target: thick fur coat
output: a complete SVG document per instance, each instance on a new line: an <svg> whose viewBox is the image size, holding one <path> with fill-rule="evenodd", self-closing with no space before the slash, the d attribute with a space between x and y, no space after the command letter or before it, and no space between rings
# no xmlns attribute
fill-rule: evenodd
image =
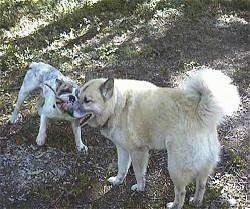
<svg viewBox="0 0 250 209"><path fill-rule="evenodd" d="M142 191L145 187L145 177L148 161L150 149L167 149L168 155L168 167L171 178L174 184L175 200L167 205L168 208L182 208L184 202L186 190L186 186L194 179L196 180L196 189L194 197L190 200L196 204L201 204L205 190L205 186L208 176L216 165L219 159L220 145L217 134L217 125L222 122L225 115L231 115L238 107L240 100L237 89L231 82L230 78L219 71L213 70L204 67L195 71L191 72L178 88L164 88L158 87L148 82L143 81L112 79L95 79L88 82L84 85L79 97L79 101L81 104L81 114L92 114L87 123L93 127L100 127L101 133L112 141L117 146L118 160L118 175L109 178L109 182L115 185L121 184L126 176L128 169L132 161L137 183L130 189Z"/></svg>

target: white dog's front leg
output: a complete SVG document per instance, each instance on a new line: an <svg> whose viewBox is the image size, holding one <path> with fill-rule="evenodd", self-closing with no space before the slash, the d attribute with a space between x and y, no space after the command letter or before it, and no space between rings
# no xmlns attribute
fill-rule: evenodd
<svg viewBox="0 0 250 209"><path fill-rule="evenodd" d="M129 154L126 150L119 146L117 146L118 160L118 172L117 176L111 177L107 180L113 185L118 185L122 183L126 176L129 168L131 164L131 159Z"/></svg>
<svg viewBox="0 0 250 209"><path fill-rule="evenodd" d="M46 136L46 130L47 122L47 118L43 113L40 118L40 126L38 135L36 141L37 145L41 146L44 145Z"/></svg>
<svg viewBox="0 0 250 209"><path fill-rule="evenodd" d="M88 149L88 147L82 142L81 135L81 128L80 123L79 125L76 121L72 121L74 122L71 122L73 132L75 139L76 147L78 152L80 152L87 153Z"/></svg>
<svg viewBox="0 0 250 209"><path fill-rule="evenodd" d="M144 191L145 187L145 178L148 162L149 156L149 152L147 149L143 150L145 149L139 151L135 151L131 152L131 157L133 166L133 170L134 170L137 183L131 187L132 190L139 191Z"/></svg>

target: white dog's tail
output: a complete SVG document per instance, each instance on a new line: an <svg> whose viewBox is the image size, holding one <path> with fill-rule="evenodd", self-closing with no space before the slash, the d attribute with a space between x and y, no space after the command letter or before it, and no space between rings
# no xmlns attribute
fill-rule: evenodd
<svg viewBox="0 0 250 209"><path fill-rule="evenodd" d="M222 121L224 116L228 115L232 115L233 112L237 110L240 103L240 99L238 91L235 85L231 84L232 80L227 76L221 72L217 70L213 70L205 67L200 67L202 68L194 71L191 71L189 76L185 79L182 85L182 88L190 92L195 94L200 95L200 100L198 104L196 109L198 116L202 121L205 125L212 124L218 124Z"/></svg>

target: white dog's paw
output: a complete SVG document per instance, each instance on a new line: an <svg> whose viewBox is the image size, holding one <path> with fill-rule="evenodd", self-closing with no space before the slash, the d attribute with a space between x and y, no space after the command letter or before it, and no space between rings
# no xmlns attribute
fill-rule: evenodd
<svg viewBox="0 0 250 209"><path fill-rule="evenodd" d="M36 142L38 146L40 146L44 145L45 141L45 137L43 137L37 136Z"/></svg>
<svg viewBox="0 0 250 209"><path fill-rule="evenodd" d="M18 120L18 116L16 115L12 115L10 119L10 123L15 124Z"/></svg>
<svg viewBox="0 0 250 209"><path fill-rule="evenodd" d="M82 143L82 144L76 146L76 148L79 154L80 153L87 154L88 150L88 147Z"/></svg>
<svg viewBox="0 0 250 209"><path fill-rule="evenodd" d="M113 186L117 186L123 183L122 182L117 176L114 177L110 177L108 180L108 182L112 184Z"/></svg>
<svg viewBox="0 0 250 209"><path fill-rule="evenodd" d="M167 208L172 209L178 209L178 208L177 204L173 202L169 202L168 204L167 202L167 206L166 204Z"/></svg>
<svg viewBox="0 0 250 209"><path fill-rule="evenodd" d="M145 186L136 184L134 184L131 188L132 191L144 191L145 190Z"/></svg>

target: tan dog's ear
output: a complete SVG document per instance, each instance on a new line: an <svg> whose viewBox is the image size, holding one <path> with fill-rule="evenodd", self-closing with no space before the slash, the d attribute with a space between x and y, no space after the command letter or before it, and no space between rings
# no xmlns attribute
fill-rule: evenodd
<svg viewBox="0 0 250 209"><path fill-rule="evenodd" d="M63 81L59 79L56 79L56 83L58 85L56 85L58 89L61 85L62 85Z"/></svg>
<svg viewBox="0 0 250 209"><path fill-rule="evenodd" d="M105 82L101 84L100 89L101 94L104 100L105 101L106 101L111 98L113 94L114 84L114 78L108 78Z"/></svg>

